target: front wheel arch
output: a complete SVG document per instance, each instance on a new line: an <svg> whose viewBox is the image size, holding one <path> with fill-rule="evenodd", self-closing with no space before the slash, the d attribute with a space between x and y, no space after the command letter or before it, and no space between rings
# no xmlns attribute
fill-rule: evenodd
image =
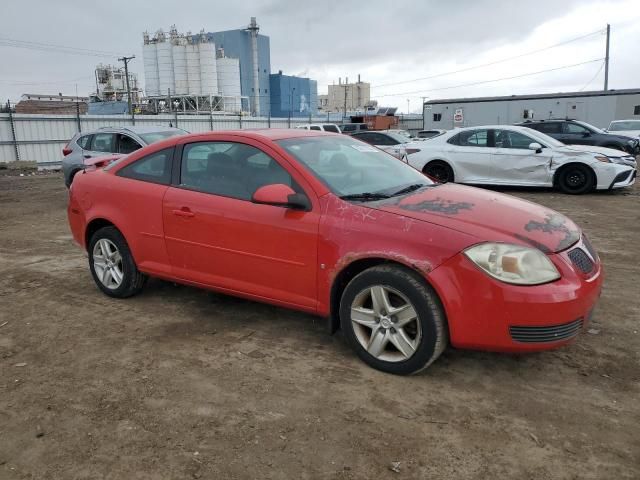
<svg viewBox="0 0 640 480"><path fill-rule="evenodd" d="M590 173L591 177L592 184L591 188L587 191L581 193L587 193L592 190L596 188L597 184L597 176L593 168L589 165L585 163L577 162L572 162L561 166L555 173L553 179L553 184L554 188L561 188L559 182L561 177L567 169L578 165L586 169Z"/></svg>
<svg viewBox="0 0 640 480"><path fill-rule="evenodd" d="M335 275L331 285L330 294L329 332L332 334L340 329L340 322L339 315L340 303L344 290L351 280L364 271L375 266L383 265L396 266L407 270L419 275L424 283L430 287L433 288L424 277L425 273L414 266L392 259L381 257L372 256L357 259L348 264L343 266Z"/></svg>
<svg viewBox="0 0 640 480"><path fill-rule="evenodd" d="M444 167L448 168L450 172L450 179L446 182L455 182L455 171L449 161L437 158L439 159L432 159L426 162L422 169L422 173L437 181L440 180L430 175L427 172L428 169L435 164L440 164Z"/></svg>

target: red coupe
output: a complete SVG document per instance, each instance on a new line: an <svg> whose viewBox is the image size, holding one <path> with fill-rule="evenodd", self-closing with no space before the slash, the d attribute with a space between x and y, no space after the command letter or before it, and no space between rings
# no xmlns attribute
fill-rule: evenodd
<svg viewBox="0 0 640 480"><path fill-rule="evenodd" d="M449 343L455 347L520 353L557 347L570 342L585 326L601 291L603 273L599 258L590 243L570 219L544 207L503 194L454 184L439 184L390 155L350 137L322 132L272 129L268 130L213 132L175 137L109 162L98 162L76 177L70 191L68 217L75 240L88 252L90 271L98 287L110 297L128 297L140 291L148 275L325 316L332 332L340 327L357 354L369 365L389 373L408 374L424 368L434 361Z"/></svg>

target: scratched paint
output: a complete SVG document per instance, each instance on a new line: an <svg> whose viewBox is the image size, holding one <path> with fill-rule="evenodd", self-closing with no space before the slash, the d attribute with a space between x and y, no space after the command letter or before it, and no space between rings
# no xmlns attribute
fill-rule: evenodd
<svg viewBox="0 0 640 480"><path fill-rule="evenodd" d="M530 232L536 230L551 234L560 233L565 235L558 244L556 251L564 250L579 240L580 234L579 230L571 229L566 225L567 219L565 216L555 213L549 213L542 222L534 220L529 221L524 227L526 231Z"/></svg>
<svg viewBox="0 0 640 480"><path fill-rule="evenodd" d="M457 215L462 210L471 210L474 206L474 204L469 202L459 202L438 197L434 198L436 199L424 200L414 203L399 203L398 206L403 209L414 211L426 211L444 214L447 215Z"/></svg>

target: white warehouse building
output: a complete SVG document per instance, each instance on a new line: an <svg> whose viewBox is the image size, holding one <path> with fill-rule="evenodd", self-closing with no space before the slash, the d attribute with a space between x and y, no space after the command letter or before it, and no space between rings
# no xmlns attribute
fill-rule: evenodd
<svg viewBox="0 0 640 480"><path fill-rule="evenodd" d="M243 103L241 96L239 59L225 57L223 49L217 49L214 43L208 40L204 34L190 35L181 35L173 27L167 35L160 30L151 38L148 33L144 32L143 56L146 96L151 100L155 99L161 101L170 98L173 103L180 104L184 109L197 110L221 110L238 113L242 110Z"/></svg>
<svg viewBox="0 0 640 480"><path fill-rule="evenodd" d="M640 119L640 89L623 89L617 90L576 92L488 97L429 100L423 104L424 129L450 129L455 127L518 123L528 120L536 120L554 118L570 118L584 121L602 128L607 128L611 121L625 119Z"/></svg>

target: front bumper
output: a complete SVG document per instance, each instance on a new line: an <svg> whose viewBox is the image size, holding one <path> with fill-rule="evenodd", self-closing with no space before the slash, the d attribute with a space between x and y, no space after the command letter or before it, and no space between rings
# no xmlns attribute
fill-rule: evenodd
<svg viewBox="0 0 640 480"><path fill-rule="evenodd" d="M570 343L588 324L591 314L600 295L603 279L602 266L592 250L582 241L568 249L548 256L561 274L560 280L537 286L522 286L506 284L488 276L463 254L458 254L429 274L428 279L439 295L446 311L451 342L453 347L506 352L527 352L551 349ZM569 258L569 253L579 248L591 262L577 264Z"/></svg>
<svg viewBox="0 0 640 480"><path fill-rule="evenodd" d="M634 167L634 169L627 171L622 172L617 175L612 182L609 187L609 189L622 188L631 186L635 183L637 175L637 171Z"/></svg>

